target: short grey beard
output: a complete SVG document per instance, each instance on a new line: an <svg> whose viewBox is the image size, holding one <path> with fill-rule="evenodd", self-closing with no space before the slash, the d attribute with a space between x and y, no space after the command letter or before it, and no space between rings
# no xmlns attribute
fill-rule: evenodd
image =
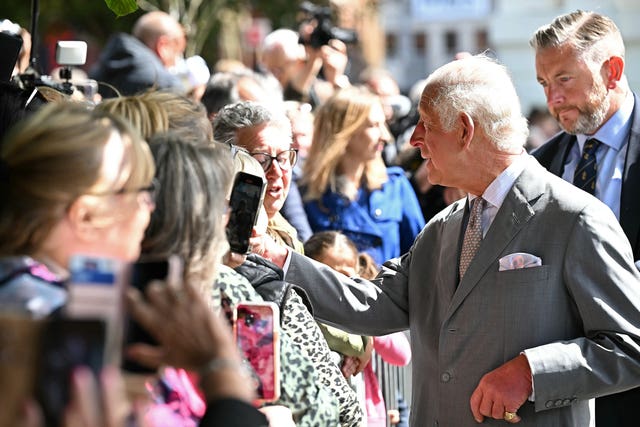
<svg viewBox="0 0 640 427"><path fill-rule="evenodd" d="M603 124L610 106L610 99L606 95L596 110L590 113L580 113L572 130L562 128L567 132L574 135L580 134L591 135Z"/></svg>

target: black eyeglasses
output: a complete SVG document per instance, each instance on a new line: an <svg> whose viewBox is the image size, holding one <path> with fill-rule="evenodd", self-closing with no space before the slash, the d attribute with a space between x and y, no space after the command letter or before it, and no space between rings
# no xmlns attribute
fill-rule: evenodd
<svg viewBox="0 0 640 427"><path fill-rule="evenodd" d="M274 160L276 160L281 170L286 171L290 170L296 164L297 158L297 149L292 148L287 150L280 152L273 156L267 153L259 152L250 153L251 156L259 162L263 169L265 173L269 170Z"/></svg>

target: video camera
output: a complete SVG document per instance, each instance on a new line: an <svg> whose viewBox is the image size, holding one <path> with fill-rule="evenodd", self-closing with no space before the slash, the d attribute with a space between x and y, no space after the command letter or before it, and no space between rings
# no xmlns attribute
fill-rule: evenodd
<svg viewBox="0 0 640 427"><path fill-rule="evenodd" d="M25 89L29 89L39 86L45 86L50 87L64 94L72 95L76 89L83 94L90 101L97 91L97 82L90 80L72 83L72 67L84 65L86 61L87 51L87 44L83 41L58 41L56 45L56 62L60 65L59 74L59 80L47 75L41 75L34 67L30 67L26 72L17 76L17 83Z"/></svg>
<svg viewBox="0 0 640 427"><path fill-rule="evenodd" d="M314 19L317 23L313 31L307 39L300 38L300 44L309 45L315 49L328 44L329 40L336 39L348 44L355 43L359 40L355 31L334 26L331 20L332 15L332 11L330 7L319 6L305 0L300 6L300 10L306 14L305 22Z"/></svg>

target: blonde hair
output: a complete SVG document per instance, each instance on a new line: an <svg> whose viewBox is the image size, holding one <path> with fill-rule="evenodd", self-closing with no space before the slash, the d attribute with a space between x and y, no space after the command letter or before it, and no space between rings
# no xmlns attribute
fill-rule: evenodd
<svg viewBox="0 0 640 427"><path fill-rule="evenodd" d="M157 133L162 133L168 131L169 127L168 115L159 100L149 96L149 92L145 92L141 94L130 96L123 96L106 99L96 106L96 110L101 110L120 115L130 122L141 134L147 140Z"/></svg>
<svg viewBox="0 0 640 427"><path fill-rule="evenodd" d="M105 160L104 148L114 133L120 134L127 153L118 176L111 184L123 187L114 190L139 188L149 186L155 173L154 163L147 145L141 138L124 120L102 111L92 111L77 103L64 101L45 106L16 127L4 141L0 151L0 256L23 254L30 254L39 249L55 225L64 218L67 210L78 197L88 192L101 178L102 165Z"/></svg>
<svg viewBox="0 0 640 427"><path fill-rule="evenodd" d="M108 111L122 116L129 120L134 127L138 129L145 139L150 139L153 135L170 131L177 133L189 142L206 141L213 141L213 131L204 106L192 100L185 96L168 91L163 91L152 89L139 94L106 99L99 104L95 109Z"/></svg>
<svg viewBox="0 0 640 427"><path fill-rule="evenodd" d="M156 134L150 142L151 150L158 167L156 177L160 185L160 192L156 201L156 208L152 214L141 248L143 254L166 257L173 254L180 256L184 265L184 279L198 285L206 295L214 280L216 269L227 249L225 226L223 219L226 205L225 193L230 185L232 169L231 157L228 149L220 144L195 144L184 140L176 133Z"/></svg>
<svg viewBox="0 0 640 427"><path fill-rule="evenodd" d="M352 86L339 91L326 101L318 110L315 115L313 141L304 168L302 183L306 187L305 200L318 200L329 189L336 191L336 180L339 172L337 168L345 153L348 145L352 137L368 119L373 104L380 103L379 97L363 87ZM380 188L388 178L385 165L381 159L375 159L368 162L365 167L363 177L363 185L370 191Z"/></svg>

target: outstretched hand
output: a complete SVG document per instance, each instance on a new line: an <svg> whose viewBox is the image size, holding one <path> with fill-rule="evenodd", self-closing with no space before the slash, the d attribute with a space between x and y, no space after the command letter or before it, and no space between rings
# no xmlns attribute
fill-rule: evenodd
<svg viewBox="0 0 640 427"><path fill-rule="evenodd" d="M155 367L167 365L189 369L198 369L214 358L227 358L239 361L231 333L226 321L213 313L195 287L187 284L178 289L160 282L152 282L148 288L144 299L136 288L127 289L127 299L128 307L133 317L159 342L160 346L153 346L145 344L134 344L126 349L128 356L148 366Z"/></svg>
<svg viewBox="0 0 640 427"><path fill-rule="evenodd" d="M505 419L505 412L516 413L517 411L532 393L532 378L529 364L525 355L521 354L494 370L484 375L470 398L470 406L475 420L479 423L483 422L485 417L497 419L504 419L511 423L517 423L521 418L517 415L510 420Z"/></svg>

